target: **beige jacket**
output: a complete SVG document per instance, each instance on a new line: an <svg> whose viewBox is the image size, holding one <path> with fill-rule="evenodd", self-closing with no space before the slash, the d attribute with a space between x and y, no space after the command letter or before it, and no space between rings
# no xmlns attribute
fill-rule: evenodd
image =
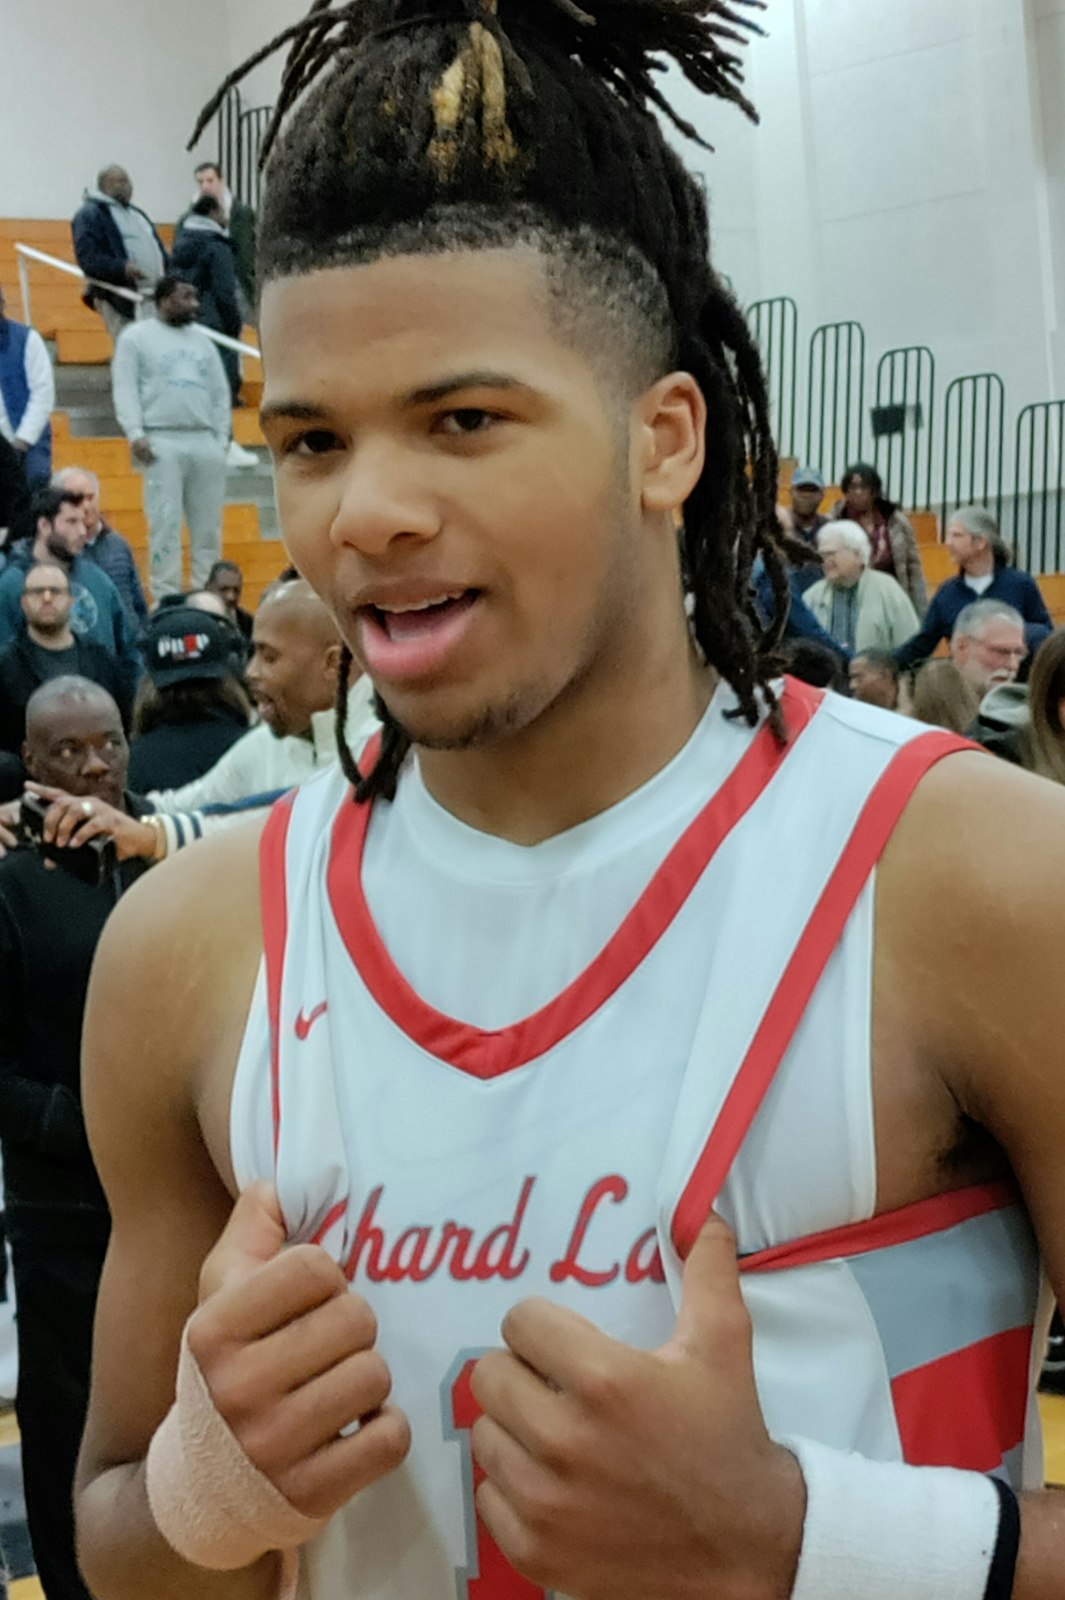
<svg viewBox="0 0 1065 1600"><path fill-rule="evenodd" d="M896 580L889 575L865 569L858 583L858 605L855 632L855 648L857 652L872 648L893 651L913 636L919 625L917 614L911 600ZM803 595L806 604L823 628L830 634L834 585L827 579L821 579Z"/></svg>

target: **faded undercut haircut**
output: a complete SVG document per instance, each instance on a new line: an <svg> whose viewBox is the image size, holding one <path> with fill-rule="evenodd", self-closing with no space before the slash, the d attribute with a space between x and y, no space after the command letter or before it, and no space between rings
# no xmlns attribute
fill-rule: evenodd
<svg viewBox="0 0 1065 1600"><path fill-rule="evenodd" d="M775 513L777 462L762 364L741 309L711 264L706 195L664 138L657 110L687 137L704 142L656 85L658 70L671 61L698 90L757 116L745 94L738 48L756 27L750 15L758 0L391 0L315 0L309 11L231 74L202 116L194 141L231 87L276 50L289 46L277 110L265 142L266 187L260 222L259 281L401 255L529 245L543 257L555 311L575 340L602 350L607 332L615 386L636 394L677 366L693 374L707 399L711 440L705 467L685 506L680 550L695 636L708 662L732 685L746 721L756 725L765 704L780 736L785 732L771 686L788 607L787 553L808 554L784 535ZM352 657L345 649L338 708L342 760L359 800L392 796L409 741L383 705L382 754L371 772L361 774L342 737ZM764 629L751 602L752 567L761 556L774 593L773 615Z"/></svg>

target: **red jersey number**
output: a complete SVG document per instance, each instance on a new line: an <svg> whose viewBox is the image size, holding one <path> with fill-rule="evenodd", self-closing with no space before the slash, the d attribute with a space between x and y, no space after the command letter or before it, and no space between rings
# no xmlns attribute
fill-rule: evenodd
<svg viewBox="0 0 1065 1600"><path fill-rule="evenodd" d="M475 1504L468 1508L476 1529L476 1548L467 1570L478 1575L465 1577L466 1600L550 1600L545 1591L520 1575L507 1561L477 1514ZM468 1432L481 1413L470 1387L471 1376L477 1357L470 1357L462 1366L447 1396L450 1412L446 1419L448 1437L457 1438L466 1454L464 1480L475 1492L485 1474L473 1458Z"/></svg>

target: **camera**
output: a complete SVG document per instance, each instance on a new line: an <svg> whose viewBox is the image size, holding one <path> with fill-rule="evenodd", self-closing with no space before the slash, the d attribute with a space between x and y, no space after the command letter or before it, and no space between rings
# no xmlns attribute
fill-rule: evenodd
<svg viewBox="0 0 1065 1600"><path fill-rule="evenodd" d="M19 833L23 845L35 851L42 859L53 863L91 887L98 887L107 881L117 868L117 857L113 840L97 836L84 845L73 848L56 846L43 840L44 822L50 803L30 793L22 798L19 822Z"/></svg>

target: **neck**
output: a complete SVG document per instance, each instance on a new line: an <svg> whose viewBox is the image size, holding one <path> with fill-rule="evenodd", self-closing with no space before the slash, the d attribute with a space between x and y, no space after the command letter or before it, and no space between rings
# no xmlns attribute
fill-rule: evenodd
<svg viewBox="0 0 1065 1600"><path fill-rule="evenodd" d="M27 624L27 634L32 641L41 648L51 651L61 651L72 648L76 642L75 637L68 625L58 632L45 632L30 624Z"/></svg>
<svg viewBox="0 0 1065 1600"><path fill-rule="evenodd" d="M59 566L67 572L73 567L73 558L66 553L58 554L51 549L43 536L38 536L33 547L33 554L35 561Z"/></svg>
<svg viewBox="0 0 1065 1600"><path fill-rule="evenodd" d="M483 749L452 751L417 749L426 788L446 810L476 829L525 845L534 845L570 829L618 803L656 775L686 744L707 708L716 683L715 675L700 661L682 612L665 629L644 632L645 654L627 652L628 668L618 661L596 684L588 680L564 693L557 702L518 735Z"/></svg>
<svg viewBox="0 0 1065 1600"><path fill-rule="evenodd" d="M981 577L992 573L995 565L993 552L988 548L971 556L963 563L963 570L969 575L975 577Z"/></svg>

